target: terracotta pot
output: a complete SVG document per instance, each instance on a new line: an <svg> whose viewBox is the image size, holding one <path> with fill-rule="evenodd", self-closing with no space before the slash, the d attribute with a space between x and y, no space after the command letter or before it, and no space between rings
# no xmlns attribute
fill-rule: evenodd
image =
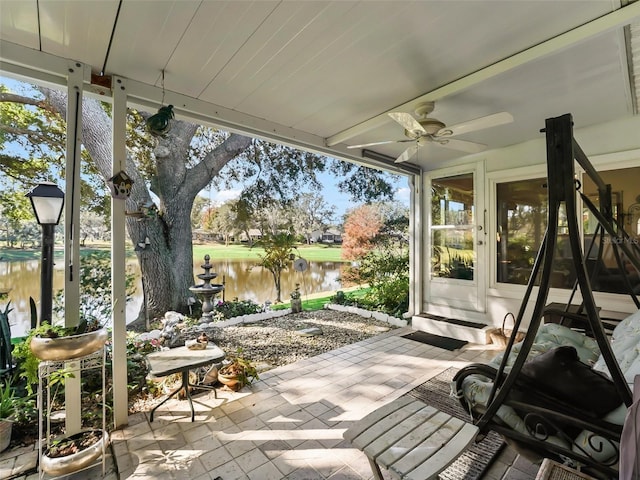
<svg viewBox="0 0 640 480"><path fill-rule="evenodd" d="M48 450L43 453L40 463L40 467L44 472L54 476L59 476L69 474L85 468L94 463L103 453L109 443L109 436L107 432L102 430L94 430L101 436L100 440L85 449L73 454L61 457L49 457ZM63 440L66 438L72 438L80 436L88 430L84 430L69 437L61 437L55 440Z"/></svg>
<svg viewBox="0 0 640 480"><path fill-rule="evenodd" d="M98 330L82 334L56 338L40 337L34 336L30 343L30 348L33 354L41 360L58 361L65 360L69 360L85 356L95 352L103 346L108 338L108 333L106 329L102 328Z"/></svg>
<svg viewBox="0 0 640 480"><path fill-rule="evenodd" d="M226 375L218 371L218 381L223 384L235 391L242 387L239 375Z"/></svg>

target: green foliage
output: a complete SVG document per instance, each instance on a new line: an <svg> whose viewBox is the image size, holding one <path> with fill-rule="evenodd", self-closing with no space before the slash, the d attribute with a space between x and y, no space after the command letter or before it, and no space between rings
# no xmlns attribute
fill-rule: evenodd
<svg viewBox="0 0 640 480"><path fill-rule="evenodd" d="M16 409L16 398L14 390L8 380L5 380L4 386L0 386L0 420L7 419L13 415Z"/></svg>
<svg viewBox="0 0 640 480"><path fill-rule="evenodd" d="M221 319L228 319L234 317L259 313L263 310L262 306L250 300L243 300L241 301L234 297L234 300L230 302L218 302L215 308L216 316Z"/></svg>
<svg viewBox="0 0 640 480"><path fill-rule="evenodd" d="M344 292L342 291L337 291L335 295L330 298L331 303L347 306L356 304L356 300Z"/></svg>
<svg viewBox="0 0 640 480"><path fill-rule="evenodd" d="M388 249L372 251L363 257L357 269L357 274L361 283L369 284L370 290L367 294L359 303L376 310L380 310L392 315L398 316L407 311L409 296L409 254L408 249L395 250Z"/></svg>
<svg viewBox="0 0 640 480"><path fill-rule="evenodd" d="M370 289L359 303L367 308L382 311L395 316L399 316L407 311L409 298L409 252L407 239L408 217L396 213L389 215L373 241L373 248L363 255L355 266L348 267L343 274L343 279L362 284L368 284Z"/></svg>
<svg viewBox="0 0 640 480"><path fill-rule="evenodd" d="M388 199L392 199L394 193L388 180L398 178L391 174L383 174L372 169L347 162L342 162L336 161L330 165L330 170L336 177L342 179L338 184L339 189L343 192L349 193L355 202L369 203L375 200Z"/></svg>
<svg viewBox="0 0 640 480"><path fill-rule="evenodd" d="M259 265L271 272L276 289L276 302L281 302L281 273L291 265L291 257L294 251L295 245L294 246L295 239L293 235L289 233L279 233L275 234L268 234L257 244L263 247L265 252L263 255L259 255L260 261Z"/></svg>
<svg viewBox="0 0 640 480"><path fill-rule="evenodd" d="M38 412L36 395L22 397L18 396L15 400L16 408L13 417L14 425L25 426L32 425L36 423L38 419Z"/></svg>
<svg viewBox="0 0 640 480"><path fill-rule="evenodd" d="M219 371L220 374L227 375L237 375L241 385L242 386L252 383L255 380L259 379L258 373L252 361L246 357L242 356L243 350L242 348L238 348L236 353L227 353L226 359L224 365Z"/></svg>
<svg viewBox="0 0 640 480"><path fill-rule="evenodd" d="M127 386L129 394L133 394L142 392L150 387L154 383L147 380L148 368L146 360L146 355L155 351L158 351L161 347L159 340L156 339L148 340L141 339L139 334L135 332L127 332L126 342L127 370ZM108 351L109 363L112 363L112 353L111 346L108 344Z"/></svg>
<svg viewBox="0 0 640 480"><path fill-rule="evenodd" d="M323 230L327 227L332 220L335 206L326 203L323 196L316 192L303 192L292 203L290 207L293 226L295 227L297 233L304 239L308 245L311 241L311 236L314 231Z"/></svg>
<svg viewBox="0 0 640 480"><path fill-rule="evenodd" d="M38 368L40 360L33 354L30 348L31 340L36 336L47 336L51 337L52 335L63 336L70 334L69 330L64 327L46 324L43 324L38 327L30 330L24 341L14 345L13 356L17 363L20 377L26 379L26 390L30 395L34 393L34 388L38 382Z"/></svg>
<svg viewBox="0 0 640 480"><path fill-rule="evenodd" d="M83 257L79 273L80 277L80 320L88 323L90 331L99 325L105 326L109 324L112 312L111 285L111 259L110 252L103 250L95 250ZM135 276L129 269L125 277L125 286L128 299L132 296L135 290L134 284ZM54 311L59 314L64 313L64 291L58 291L55 298Z"/></svg>

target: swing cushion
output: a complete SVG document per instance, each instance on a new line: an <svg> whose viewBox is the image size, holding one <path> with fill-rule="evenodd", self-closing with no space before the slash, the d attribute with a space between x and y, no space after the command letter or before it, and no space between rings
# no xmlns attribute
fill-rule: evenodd
<svg viewBox="0 0 640 480"><path fill-rule="evenodd" d="M626 380L629 385L633 385L634 377L640 373L640 309L620 322L615 328L612 334L611 341L611 347L615 357ZM600 355L593 368L596 370L604 373L611 377L603 357Z"/></svg>
<svg viewBox="0 0 640 480"><path fill-rule="evenodd" d="M524 365L521 371L522 379L525 383L550 395L598 417L602 416L613 410L620 405L621 399L613 382L603 374L594 370L580 361L576 349L572 346L561 346L552 349L533 358Z"/></svg>

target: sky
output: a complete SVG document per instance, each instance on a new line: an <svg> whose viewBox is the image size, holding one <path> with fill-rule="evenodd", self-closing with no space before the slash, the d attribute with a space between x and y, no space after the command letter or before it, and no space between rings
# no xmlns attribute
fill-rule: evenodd
<svg viewBox="0 0 640 480"><path fill-rule="evenodd" d="M360 205L350 201L349 195L344 193L340 192L337 186L338 180L332 175L328 173L322 173L317 176L324 187L322 191L325 201L329 206L333 206L335 211L334 220L339 222L344 214L350 209ZM210 200L215 205L219 205L227 201L237 199L241 192L241 188L216 191L202 191L201 195ZM393 182L394 196L394 200L400 203L408 208L409 204L410 192L406 177L400 176L397 181Z"/></svg>

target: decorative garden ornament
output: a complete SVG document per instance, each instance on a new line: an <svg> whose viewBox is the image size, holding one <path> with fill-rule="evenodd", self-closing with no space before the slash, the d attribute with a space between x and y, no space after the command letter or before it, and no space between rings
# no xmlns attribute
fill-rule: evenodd
<svg viewBox="0 0 640 480"><path fill-rule="evenodd" d="M124 171L120 171L112 177L107 181L108 185L109 185L112 197L118 199L126 199L130 196L132 188L134 181Z"/></svg>

